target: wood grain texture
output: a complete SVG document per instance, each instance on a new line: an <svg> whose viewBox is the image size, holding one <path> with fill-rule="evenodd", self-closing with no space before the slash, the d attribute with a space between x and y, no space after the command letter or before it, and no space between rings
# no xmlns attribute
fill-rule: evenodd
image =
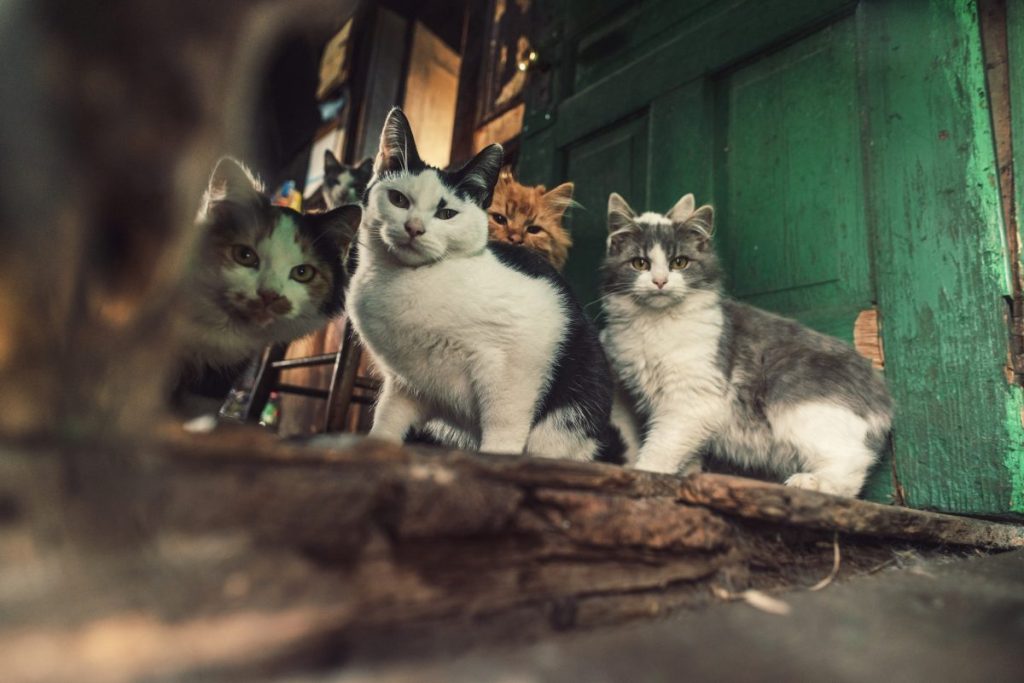
<svg viewBox="0 0 1024 683"><path fill-rule="evenodd" d="M894 430L895 468L910 506L986 514L1022 511L1012 503L1011 475L1006 466L1007 454L1021 449L1020 391L1007 385L1004 372L1008 334L1004 318L1007 274L993 142L987 102L976 5L935 1L927 3L869 3L861 7L868 89L870 142L868 169L871 216L876 228L876 274L888 376L897 406Z"/></svg>
<svg viewBox="0 0 1024 683"><path fill-rule="evenodd" d="M854 346L858 353L872 362L872 366L879 370L884 370L884 350L881 342L879 318L877 308L872 308L861 311L854 322L853 337Z"/></svg>
<svg viewBox="0 0 1024 683"><path fill-rule="evenodd" d="M476 642L532 638L558 631L644 618L684 606L703 606L712 601L711 584L735 590L810 586L829 571L836 537L844 548L841 579L892 562L894 548L930 553L939 547L1004 548L1024 546L1024 529L845 499L732 477L703 475L682 479L598 464L495 456L397 446L351 436L326 449L279 441L260 428L242 425L195 437L168 426L157 441L116 451L110 444L7 447L0 462L0 508L7 511L0 529L0 679L11 680L129 681L148 677L257 679L302 667L338 664L352 647L376 647L393 655L396 643L438 640L469 647Z"/></svg>
<svg viewBox="0 0 1024 683"><path fill-rule="evenodd" d="M1012 175L1014 181L1013 196L1013 214L1018 232L1016 242L1019 251L1023 237L1019 232L1024 224L1022 209L1024 205L1024 182L1021 177L1024 172L1024 9L1019 2L1006 2L1005 12L1010 106L1011 117L1012 163L1016 171ZM1011 482L1010 509L1024 512L1024 438L1009 447L1005 455L1005 465ZM1013 388L1013 400L1007 402L1006 419L1012 434L1016 433L1020 420L1024 419L1018 406L1024 406L1024 400L1020 395L1021 389ZM1021 265L1022 254L1009 254Z"/></svg>
<svg viewBox="0 0 1024 683"><path fill-rule="evenodd" d="M558 107L556 140L560 147L615 122L666 91L749 56L849 8L853 3L849 0L825 0L817 2L788 2L784 0L771 0L767 2L713 3L684 22L680 31L665 33L671 39L654 47L642 44L632 59L622 58L622 65L605 77L566 98ZM590 21L588 13L566 23L572 25Z"/></svg>
<svg viewBox="0 0 1024 683"><path fill-rule="evenodd" d="M706 505L717 511L760 520L774 520L805 527L911 541L934 539L938 537L953 538L982 547L1024 547L1024 530L1018 526L994 524L974 519L926 512L854 499L839 498L752 480L721 475L706 474L684 480L680 487L679 499L690 504Z"/></svg>

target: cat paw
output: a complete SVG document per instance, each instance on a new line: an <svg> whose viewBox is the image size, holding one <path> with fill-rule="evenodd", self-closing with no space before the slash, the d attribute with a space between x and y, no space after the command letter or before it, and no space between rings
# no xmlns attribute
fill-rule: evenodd
<svg viewBox="0 0 1024 683"><path fill-rule="evenodd" d="M681 466L676 473L680 476L688 476L701 473L703 469L701 462L695 461Z"/></svg>
<svg viewBox="0 0 1024 683"><path fill-rule="evenodd" d="M633 468L640 470L657 473L676 475L686 475L696 471L700 471L700 464L696 463L696 470L691 470L693 464L683 465L676 459L653 457L646 456L641 452Z"/></svg>
<svg viewBox="0 0 1024 683"><path fill-rule="evenodd" d="M840 490L831 482L821 478L814 474L808 473L799 473L791 476L785 481L785 485L808 490L831 494L838 494Z"/></svg>

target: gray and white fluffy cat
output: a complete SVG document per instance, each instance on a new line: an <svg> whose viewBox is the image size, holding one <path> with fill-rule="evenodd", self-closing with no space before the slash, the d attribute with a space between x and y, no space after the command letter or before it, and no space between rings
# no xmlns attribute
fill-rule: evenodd
<svg viewBox="0 0 1024 683"><path fill-rule="evenodd" d="M268 345L298 339L322 327L341 311L348 278L342 262L362 216L359 206L347 206L320 214L303 214L271 204L260 183L243 164L226 156L216 164L197 217L201 236L187 280L181 325L180 378L174 395L179 404L193 394L214 400L227 394L231 379Z"/></svg>
<svg viewBox="0 0 1024 683"><path fill-rule="evenodd" d="M328 210L348 204L357 204L361 202L363 193L372 175L373 161L368 158L358 164L350 166L341 163L330 150L325 150L324 159L324 178L322 188L322 195Z"/></svg>
<svg viewBox="0 0 1024 683"><path fill-rule="evenodd" d="M410 125L401 110L393 109L385 122L358 237L359 263L351 284L349 312L353 323L384 378L370 436L397 441L429 421L440 421L469 436L470 446L489 453L523 454L588 460L608 451L611 372L596 333L563 280L541 256L508 244L489 243L487 209L502 162L502 147L491 144L459 171L449 172L428 166L419 158Z"/></svg>
<svg viewBox="0 0 1024 683"><path fill-rule="evenodd" d="M693 194L686 195L665 215L650 212L636 215L621 196L613 194L609 198L607 255L602 267L603 299L608 321L602 338L620 381L641 419L643 437L635 467L658 472L686 472L699 468L701 453L707 452L749 468L776 472L788 485L848 496L858 495L869 469L885 446L891 423L891 400L882 377L848 345L787 319L732 300L721 292L722 274L712 245L713 209L707 205L695 209Z"/></svg>

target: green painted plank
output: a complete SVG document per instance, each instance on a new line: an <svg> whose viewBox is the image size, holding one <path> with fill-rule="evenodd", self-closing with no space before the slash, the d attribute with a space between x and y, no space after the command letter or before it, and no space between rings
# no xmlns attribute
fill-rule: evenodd
<svg viewBox="0 0 1024 683"><path fill-rule="evenodd" d="M1024 227L1024 3L1010 1L1006 6L1007 17L1008 71L1010 86L1011 128L1015 187L1014 202L1015 217L1018 234L1018 245L1024 241L1024 235L1020 232ZM1019 436L1024 402L1019 388L1014 391L1013 399L1007 402L1006 422L1011 433L1016 439L1015 446L1007 450L1005 464L1011 484L1010 509L1024 512L1024 440Z"/></svg>
<svg viewBox="0 0 1024 683"><path fill-rule="evenodd" d="M692 18L699 11L715 3L715 11L721 11L723 2L714 0L636 0L623 3L599 22L586 25L579 35L573 35L570 25L571 56L573 64L573 91L577 92L609 75L620 68L625 60L632 61L672 40L686 27L681 25ZM576 19L582 15L592 19L595 14L592 2L578 3L586 6L570 8L570 18Z"/></svg>
<svg viewBox="0 0 1024 683"><path fill-rule="evenodd" d="M1007 452L1020 447L1019 394L1004 379L1008 335L1003 318L1006 277L1005 250L977 11L973 3L950 0L911 2L872 2L861 5L870 137L867 176L872 220L876 235L876 284L883 317L883 335L888 376L897 406L894 434L895 467L910 506L965 513L1000 514L1011 510L1012 487L1006 466Z"/></svg>
<svg viewBox="0 0 1024 683"><path fill-rule="evenodd" d="M797 42L717 79L716 202L719 220L717 243L731 280L730 291L742 300L798 319L829 334L852 342L853 324L859 312L874 305L864 204L855 37L853 17L847 17Z"/></svg>
<svg viewBox="0 0 1024 683"><path fill-rule="evenodd" d="M598 316L599 279L598 268L604 257L607 233L606 220L608 195L613 191L619 192L639 206L645 203L647 155L647 116L630 118L603 132L579 142L568 151L567 177L576 183L576 199L582 206L574 209L568 221L574 243L564 273L592 319Z"/></svg>
<svg viewBox="0 0 1024 683"><path fill-rule="evenodd" d="M665 93L651 103L649 111L649 133L648 148L651 152L648 167L647 205L642 208L664 212L671 208L682 195L692 191L700 202L710 202L712 197L713 165L709 162L713 157L713 102L705 79L700 79ZM638 202L632 205L639 211Z"/></svg>
<svg viewBox="0 0 1024 683"><path fill-rule="evenodd" d="M534 135L525 139L520 151L517 169L517 176L520 181L528 185L545 184L552 188L559 180L557 166L557 149L554 144L554 128L548 127Z"/></svg>
<svg viewBox="0 0 1024 683"><path fill-rule="evenodd" d="M851 7L851 0L770 0L755 2L749 1L729 4L715 3L689 20L673 40L637 59L623 61L623 66L609 76L563 101L557 109L557 144L561 146L624 118L667 91L710 72L742 59Z"/></svg>

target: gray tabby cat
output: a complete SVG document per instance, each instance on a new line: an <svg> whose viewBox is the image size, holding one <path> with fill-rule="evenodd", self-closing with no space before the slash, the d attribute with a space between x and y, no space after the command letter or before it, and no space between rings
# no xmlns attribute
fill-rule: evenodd
<svg viewBox="0 0 1024 683"><path fill-rule="evenodd" d="M789 320L730 299L721 292L722 274L712 246L713 208L706 205L695 210L693 194L685 195L665 216L651 212L636 215L621 196L613 193L609 199L607 255L602 270L607 325L602 338L618 375L646 427L636 464L637 468L670 473L699 469L700 455L706 451L749 468L775 471L791 486L855 497L886 443L891 423L891 401L882 377L848 345Z"/></svg>

